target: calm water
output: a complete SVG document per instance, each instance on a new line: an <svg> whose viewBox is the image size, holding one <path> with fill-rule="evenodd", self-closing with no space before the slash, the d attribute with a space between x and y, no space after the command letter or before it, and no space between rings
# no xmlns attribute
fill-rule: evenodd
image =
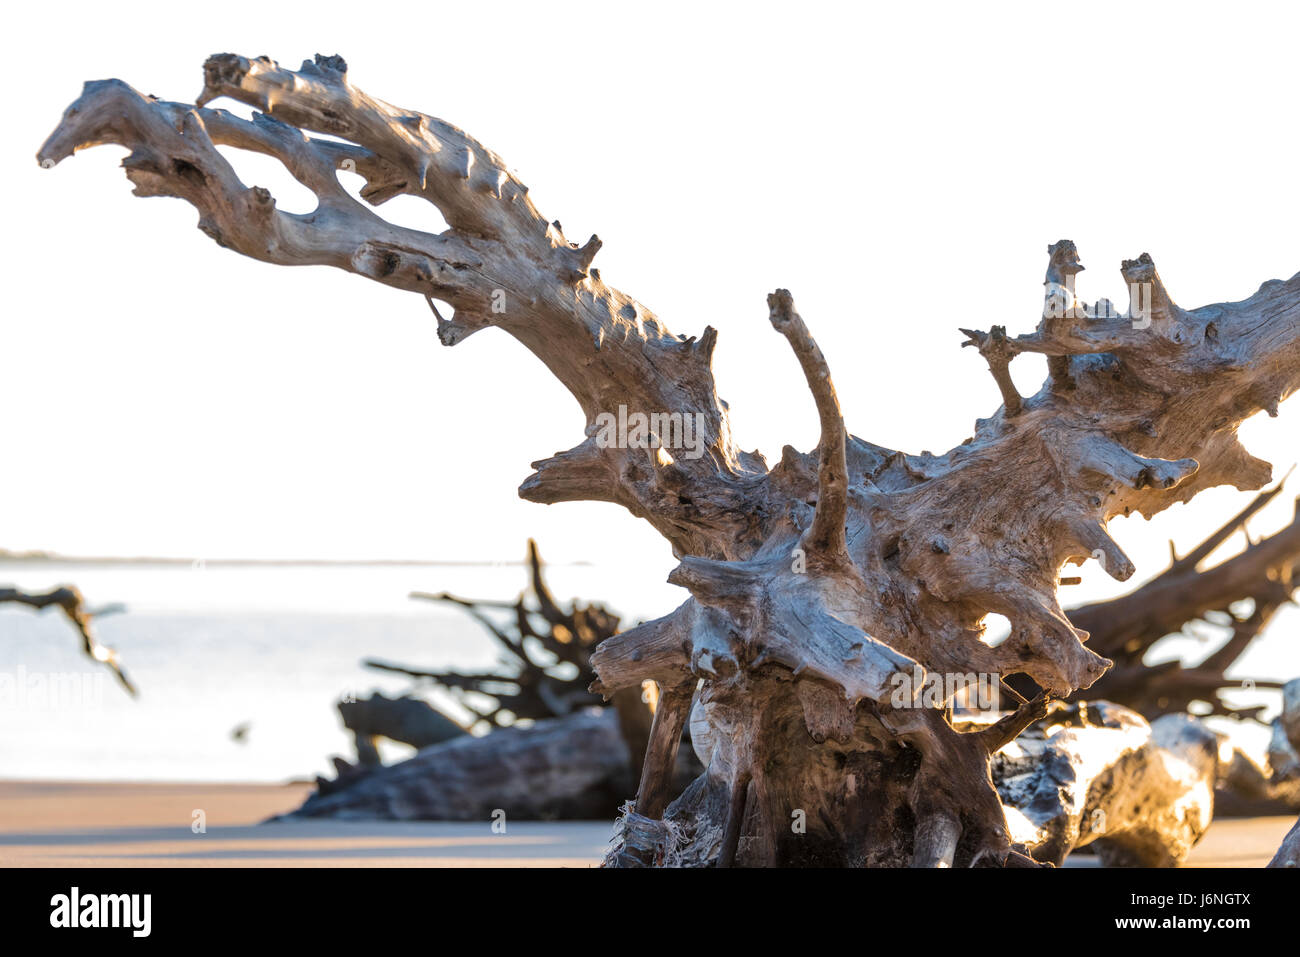
<svg viewBox="0 0 1300 957"><path fill-rule="evenodd" d="M497 662L495 645L472 620L450 607L407 599L410 590L447 591L474 598L513 599L526 583L522 566L286 566L49 564L0 562L0 582L39 591L67 581L80 587L92 607L121 601L129 610L100 619L98 635L119 651L142 696L132 701L107 671L89 666L73 629L57 610L43 614L0 604L0 680L9 675L11 695L0 694L0 778L278 781L328 771L331 753L352 757L351 741L342 729L333 703L343 694L397 693L412 687L407 679L361 668L360 659L370 656L428 668L485 669ZM669 567L628 570L553 565L547 579L558 598L598 599L623 615L625 624L666 613L683 600L686 593L663 582ZM1300 613L1287 607L1232 674L1290 678L1300 674ZM14 694L23 680L53 674L80 676L80 699L53 701L38 690ZM1167 642L1158 658L1184 656L1197 661L1214 646L1189 636ZM1234 703L1276 702L1276 693L1238 693ZM251 725L245 744L231 740L231 730L244 723ZM385 757L403 753L396 745Z"/></svg>
<svg viewBox="0 0 1300 957"><path fill-rule="evenodd" d="M330 754L353 755L333 704L343 694L382 690L391 695L411 687L409 680L361 668L360 659L371 656L422 667L490 668L497 660L494 644L471 619L453 608L406 598L410 590L447 591L474 598L514 599L526 581L521 566L242 566L21 564L0 562L0 582L38 591L65 582L78 584L91 606L122 602L129 610L99 619L98 636L118 651L141 695L132 701L108 671L94 668L80 652L79 637L57 609L41 614L12 605L0 605L0 675L12 676L11 694L0 696L0 778L38 778L278 781L328 770ZM548 568L548 581L558 598L598 599L624 613L626 622L665 613L682 600L681 590L660 582L667 571L629 576L582 566ZM64 682L60 701L34 683L49 674L79 675L75 688ZM234 742L229 732L242 722L251 725L245 744Z"/></svg>

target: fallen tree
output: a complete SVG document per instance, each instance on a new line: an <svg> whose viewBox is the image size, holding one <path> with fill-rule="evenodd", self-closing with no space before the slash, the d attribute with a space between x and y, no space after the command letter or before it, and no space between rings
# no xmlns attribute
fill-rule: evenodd
<svg viewBox="0 0 1300 957"><path fill-rule="evenodd" d="M794 350L821 421L821 440L813 454L787 447L777 465L737 448L710 368L717 332L676 336L643 304L607 284L593 265L600 239L577 245L537 211L523 185L492 152L449 123L372 98L351 84L342 58L320 56L291 72L267 58L210 57L198 105L161 101L114 80L89 83L37 155L51 167L82 147L111 142L128 147L123 165L139 196L179 196L199 209L199 227L223 246L268 263L331 265L429 299L444 345L497 326L529 348L574 395L587 420L580 444L536 463L519 494L536 503L589 500L619 503L663 533L681 561L669 578L691 594L675 612L605 640L591 658L602 694L657 683L659 702L634 803L623 817L612 864L680 863L990 865L1033 862L1012 836L989 771L991 756L1043 713L1038 697L986 730L962 731L943 707L916 706L897 681L923 670L940 675L1027 675L1053 697L1091 687L1112 663L1083 644L1088 634L1068 621L1056 597L1063 566L1095 558L1116 579L1128 580L1135 568L1106 531L1108 518L1137 511L1150 515L1220 483L1255 490L1271 480L1271 468L1239 444L1236 427L1259 410L1272 409L1300 383L1300 276L1267 282L1249 299L1186 310L1174 303L1146 253L1120 267L1131 294L1128 316L1087 307L1058 292L1082 266L1068 240L1049 247L1049 305L1033 333L963 330L987 362L1004 403L959 446L941 455L907 455L848 434L825 360L785 289L768 296L769 321ZM219 144L272 155L318 197L318 208L305 216L281 212L268 190L240 182ZM389 224L345 191L335 172L347 168L366 178L362 198L375 205L402 193L437 205L450 228L438 236ZM691 712L709 747L704 773L678 796L673 780L682 730ZM1034 396L1019 396L1007 368L1026 351L1049 357L1049 379ZM606 417L621 408L656 423L610 441ZM1009 618L1012 634L995 648L981 640L989 612ZM204 105L224 95L262 110L248 121ZM690 455L672 435L674 418L694 424Z"/></svg>
<svg viewBox="0 0 1300 957"><path fill-rule="evenodd" d="M1227 679L1227 673L1300 586L1300 499L1292 523L1269 537L1248 543L1246 550L1212 567L1201 567L1208 556L1238 530L1244 531L1246 522L1281 491L1282 483L1263 493L1184 557L1174 556L1168 568L1139 588L1118 598L1069 609L1066 614L1073 625L1090 633L1089 646L1115 663L1088 691L1088 697L1120 702L1151 718L1167 713L1184 712L1199 702L1211 713L1243 717L1256 717L1263 706L1241 709L1226 704L1222 692L1242 689L1243 679ZM1153 646L1167 636L1199 626L1220 630L1225 636L1217 648L1193 665L1174 660L1148 666L1144 659ZM1281 682L1260 677L1245 679L1247 688L1281 688ZM1024 681L1017 690L1031 695L1037 688Z"/></svg>
<svg viewBox="0 0 1300 957"><path fill-rule="evenodd" d="M406 675L452 692L463 707L478 719L501 728L521 720L537 720L568 715L584 708L602 704L602 697L588 689L596 677L590 659L596 646L619 631L620 618L601 604L572 601L567 608L555 599L545 581L542 561L535 541L528 540L529 586L514 603L466 599L444 592L433 594L417 592L410 597L453 604L463 608L488 632L507 657L500 671L474 674L429 670L370 659L362 663L369 668ZM648 741L652 711L641 687L620 690L612 696L632 760L639 768ZM488 614L492 609L509 611L509 622L503 626Z"/></svg>
<svg viewBox="0 0 1300 957"><path fill-rule="evenodd" d="M615 709L588 708L565 716L498 729L479 737L463 735L429 746L403 761L353 774L340 774L338 781L325 783L288 817L321 817L353 819L488 821L500 810L513 820L610 819L636 786L636 768ZM683 788L700 770L683 750L674 773L676 784Z"/></svg>
<svg viewBox="0 0 1300 957"><path fill-rule="evenodd" d="M464 609L488 631L506 657L499 671L474 674L429 670L370 659L363 662L367 667L408 676L452 692L477 721L498 729L547 720L547 731L510 739L511 758L530 778L518 786L531 789L527 816L548 816L570 811L591 815L616 812L622 799L611 804L603 797L616 782L640 769L651 724L653 696L644 696L641 689L627 689L614 695L613 710L624 747L583 749L575 737L573 753L558 746L567 726L580 738L591 726L583 711L603 704L601 696L587 690L595 677L590 664L591 653L600 642L618 632L620 619L600 604L572 601L567 608L548 589L537 544L528 540L528 586L515 602L464 599L447 593L413 593L412 597L453 604ZM477 819L470 811L487 802L494 808L508 802L501 784L501 762L492 756L507 744L489 739L490 733L426 757L343 801L328 805L355 813L355 802L376 811L399 808L425 815L438 806L465 819ZM334 794L351 787L381 766L376 740L383 737L421 749L464 735L470 728L421 699L408 695L392 699L377 693L364 698L340 701L337 706L345 728L354 735L357 763L334 756L335 780L317 777L318 795ZM373 802L371 791L399 778L407 796L400 801ZM570 792L575 779L599 782L588 801ZM423 801L412 797L422 776L430 793ZM457 764L458 772L440 767L438 754ZM618 776L610 771L611 761L628 764ZM509 611L505 624L493 619L492 611ZM486 758L464 763L476 747ZM468 790L455 798L442 796L454 787ZM520 755L531 746L538 751L525 761ZM547 793L555 785L566 791ZM557 773L556 759L565 770Z"/></svg>
<svg viewBox="0 0 1300 957"><path fill-rule="evenodd" d="M317 794L334 793L350 786L372 771L383 766L378 746L379 739L387 739L419 749L465 735L467 730L422 699L408 694L391 699L378 691L366 697L346 696L335 704L345 729L352 735L356 754L355 763L337 755L331 757L335 778L316 775Z"/></svg>

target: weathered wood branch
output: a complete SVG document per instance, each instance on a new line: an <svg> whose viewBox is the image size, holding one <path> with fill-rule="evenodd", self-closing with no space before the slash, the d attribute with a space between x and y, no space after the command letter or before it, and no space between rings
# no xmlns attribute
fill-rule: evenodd
<svg viewBox="0 0 1300 957"><path fill-rule="evenodd" d="M132 150L124 164L140 195L177 195L199 208L201 227L220 242L257 259L290 264L329 264L453 306L438 332L449 346L487 325L500 327L530 349L572 393L587 417L584 441L535 465L519 492L532 501L596 500L620 503L665 535L681 561L672 576L692 597L671 615L614 638L592 659L600 691L628 687L649 677L669 687L699 682L692 721L709 769L657 818L630 815L622 835L692 835L687 853L639 846L638 860L711 862L725 843L724 863L1022 863L989 778L986 738L957 730L941 708L918 707L896 693L908 675L1024 674L1056 697L1090 687L1112 664L1063 613L1056 592L1064 564L1095 558L1120 581L1135 570L1104 528L1113 515L1157 512L1214 485L1261 488L1272 470L1241 447L1235 430L1247 417L1280 401L1300 385L1300 277L1267 283L1247 300L1186 310L1173 303L1146 254L1121 266L1131 299L1128 317L1047 310L1033 331L983 348L1006 401L965 443L941 455L895 453L845 433L825 362L781 292L770 311L799 356L823 425L819 450L806 456L788 447L777 465L737 449L709 367L717 333L676 337L643 305L605 284L592 263L599 240L578 247L536 211L521 184L491 152L448 123L371 98L352 86L341 58L322 56L293 72L269 61L225 54L209 59L199 107L144 98L119 80L89 84L37 156L50 166L82 147L113 141ZM215 146L240 146L274 155L319 198L318 210L304 216L282 214L264 189L244 187ZM361 172L371 204L405 192L436 204L451 227L439 236L394 227L345 194L333 172L343 167ZM1026 351L1050 356L1048 383L1024 400L1008 391L1007 364ZM1051 246L1048 281L1083 268L1072 243ZM250 123L202 105L223 95L264 111ZM995 649L980 640L988 613L1008 617L1012 635ZM787 823L796 811L808 825L796 834Z"/></svg>
<svg viewBox="0 0 1300 957"><path fill-rule="evenodd" d="M566 610L555 600L544 580L543 564L535 541L528 540L528 586L514 603L466 599L447 593L412 592L412 598L453 604L463 609L489 633L506 656L500 670L473 674L431 670L370 659L363 662L366 667L405 675L440 686L457 694L461 703L495 725L505 726L519 719L532 720L560 716L601 703L601 697L587 688L596 678L590 659L596 646L619 631L620 618L598 603L584 604L575 600ZM492 702L485 711L464 697L465 691ZM488 611L509 611L507 622L497 622ZM560 668L568 664L577 673L567 674ZM645 734L649 726L649 709L645 709Z"/></svg>
<svg viewBox="0 0 1300 957"><path fill-rule="evenodd" d="M1245 551L1210 568L1200 568L1205 558L1282 490L1281 482L1257 496L1249 505L1182 558L1175 557L1169 568L1126 596L1067 610L1071 623L1091 633L1090 646L1114 660L1115 666L1089 689L1089 696L1123 703L1152 718L1165 713L1186 711L1193 702L1207 703L1216 714L1244 714L1223 701L1220 692L1242 687L1241 679L1227 679L1226 673L1300 587L1300 499L1292 523L1269 537L1249 543ZM1190 665L1172 661L1149 667L1143 659L1155 643L1200 621L1231 630L1219 646L1201 661ZM1257 678L1250 681L1257 688L1278 687L1278 682ZM1249 601L1249 611L1235 607Z"/></svg>
<svg viewBox="0 0 1300 957"><path fill-rule="evenodd" d="M993 326L988 333L976 330L960 329L968 338L961 346L976 346L988 364L1003 400L1004 413L1009 418L1019 415L1023 408L1023 400L1014 384L1009 371L1010 362L1015 353L1008 343L1004 326Z"/></svg>
<svg viewBox="0 0 1300 957"><path fill-rule="evenodd" d="M92 660L110 669L124 689L133 697L139 693L126 675L117 652L97 639L92 628L92 613L87 610L83 596L75 586L63 585L42 593L32 593L9 587L0 587L0 602L12 602L28 606L42 611L50 607L58 607L81 636L83 653Z"/></svg>
<svg viewBox="0 0 1300 957"><path fill-rule="evenodd" d="M457 605L482 625L507 656L499 671L470 674L432 670L373 660L363 661L366 667L407 676L451 691L475 720L498 728L577 715L601 703L601 697L587 689L594 679L590 654L604 639L618 632L619 618L599 604L570 603L567 607L555 599L546 583L537 543L528 541L528 586L514 602L471 600L444 593L413 592L412 597ZM351 792L382 767L376 741L382 737L421 749L436 746L468 731L456 719L414 695L391 699L377 693L361 700L347 699L337 705L344 725L355 737L357 762L334 756L335 779L317 778L317 798ZM487 802L504 800L498 773L477 774L468 765L499 758L503 747L485 734L445 752L454 767L444 776L436 765L421 760L415 766L424 769L428 797L418 798L419 776L407 776L403 805L458 808L456 815ZM555 808L555 814L587 812L598 806L611 814L622 801L590 804L571 792L575 778L586 774L602 780L608 775L607 754L592 755L581 773L583 758L566 758L570 772L557 773L555 749L559 730L542 735L527 735L510 745L517 773L531 779L532 809ZM613 693L613 712L630 766L618 780L634 780L650 741L653 712L639 684ZM383 782L362 788L333 808L369 806L368 788L387 788ZM479 789L479 793L456 796L451 791L456 785ZM491 612L509 612L503 624ZM571 727L581 729L588 725L576 720ZM561 793L546 793L557 786Z"/></svg>
<svg viewBox="0 0 1300 957"><path fill-rule="evenodd" d="M821 438L818 449L818 485L813 520L801 542L815 553L818 561L829 561L842 566L849 563L845 534L849 480L846 451L847 434L827 362L795 308L791 294L782 288L768 297L769 317L774 328L785 336L793 348L815 400L821 427Z"/></svg>

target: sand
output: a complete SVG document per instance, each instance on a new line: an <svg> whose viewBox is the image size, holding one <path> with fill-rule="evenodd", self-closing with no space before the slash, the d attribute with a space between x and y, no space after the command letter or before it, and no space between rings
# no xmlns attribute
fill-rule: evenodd
<svg viewBox="0 0 1300 957"><path fill-rule="evenodd" d="M506 822L506 834L493 833L492 823L294 821L261 824L267 817L296 807L311 788L307 785L271 785L0 781L0 866L72 867L95 866L132 867L258 866L273 867L356 866L393 867L587 867L599 864L610 830L610 822ZM1189 858L1189 866L1261 866L1269 860L1294 819L1285 816L1218 820ZM196 834L192 828L196 809L204 812L206 832ZM1092 859L1078 855L1070 863L1085 867Z"/></svg>
<svg viewBox="0 0 1300 957"><path fill-rule="evenodd" d="M89 866L134 867L252 866L499 867L545 866L588 867L599 864L610 829L610 822L505 822L506 834L493 833L491 823L297 821L261 824L267 817L297 807L311 788L307 785L266 785L0 781L0 866L78 867ZM193 832L194 810L205 812L206 833Z"/></svg>

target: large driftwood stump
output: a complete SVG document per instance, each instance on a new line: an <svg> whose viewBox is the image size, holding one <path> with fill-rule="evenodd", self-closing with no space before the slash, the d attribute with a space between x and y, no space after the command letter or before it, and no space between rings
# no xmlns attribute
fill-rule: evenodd
<svg viewBox="0 0 1300 957"><path fill-rule="evenodd" d="M614 864L656 863L682 855L696 863L990 865L1030 860L1014 845L989 770L990 756L1043 713L1038 699L994 727L964 734L941 708L899 694L900 682L923 676L1026 674L1054 697L1091 686L1112 662L1088 649L1056 599L1062 567L1094 558L1121 581L1135 569L1106 531L1108 518L1137 511L1150 515L1218 484L1253 490L1270 481L1271 467L1246 451L1235 435L1242 420L1277 403L1300 384L1300 277L1266 283L1247 300L1186 310L1173 303L1147 254L1122 264L1132 303L1126 317L1108 308L1082 308L1069 292L1080 258L1068 240L1050 247L1047 307L1035 331L1011 338L1001 326L966 334L988 363L1004 402L964 443L941 455L910 455L877 446L846 432L827 363L784 289L769 296L769 320L796 353L821 421L820 446L810 454L786 448L777 465L736 447L710 368L717 332L676 336L644 305L607 284L592 264L601 242L572 243L533 206L525 188L498 157L453 125L373 99L352 85L341 57L319 57L293 72L268 59L222 54L208 60L199 105L160 101L115 80L89 83L37 155L49 167L83 147L111 141L131 150L123 164L139 196L179 196L198 208L200 228L222 245L268 263L331 265L452 306L454 315L438 317L440 341L448 345L496 325L533 351L572 393L586 415L587 433L576 447L535 463L519 494L535 502L595 500L619 503L663 533L681 562L669 578L691 594L677 611L605 641L592 659L604 694L655 680L662 691L634 805L625 817ZM309 215L284 214L266 189L242 183L216 146L248 148L275 157L320 200ZM405 192L439 207L450 228L438 236L391 225L346 193L335 172L345 168L362 174L371 205ZM707 771L678 797L671 783L678 743L692 710L708 747ZM1007 364L1024 351L1049 356L1051 377L1032 397L1017 395ZM981 640L986 614L1009 618L1012 635L995 648ZM262 110L249 122L204 105L224 95Z"/></svg>

